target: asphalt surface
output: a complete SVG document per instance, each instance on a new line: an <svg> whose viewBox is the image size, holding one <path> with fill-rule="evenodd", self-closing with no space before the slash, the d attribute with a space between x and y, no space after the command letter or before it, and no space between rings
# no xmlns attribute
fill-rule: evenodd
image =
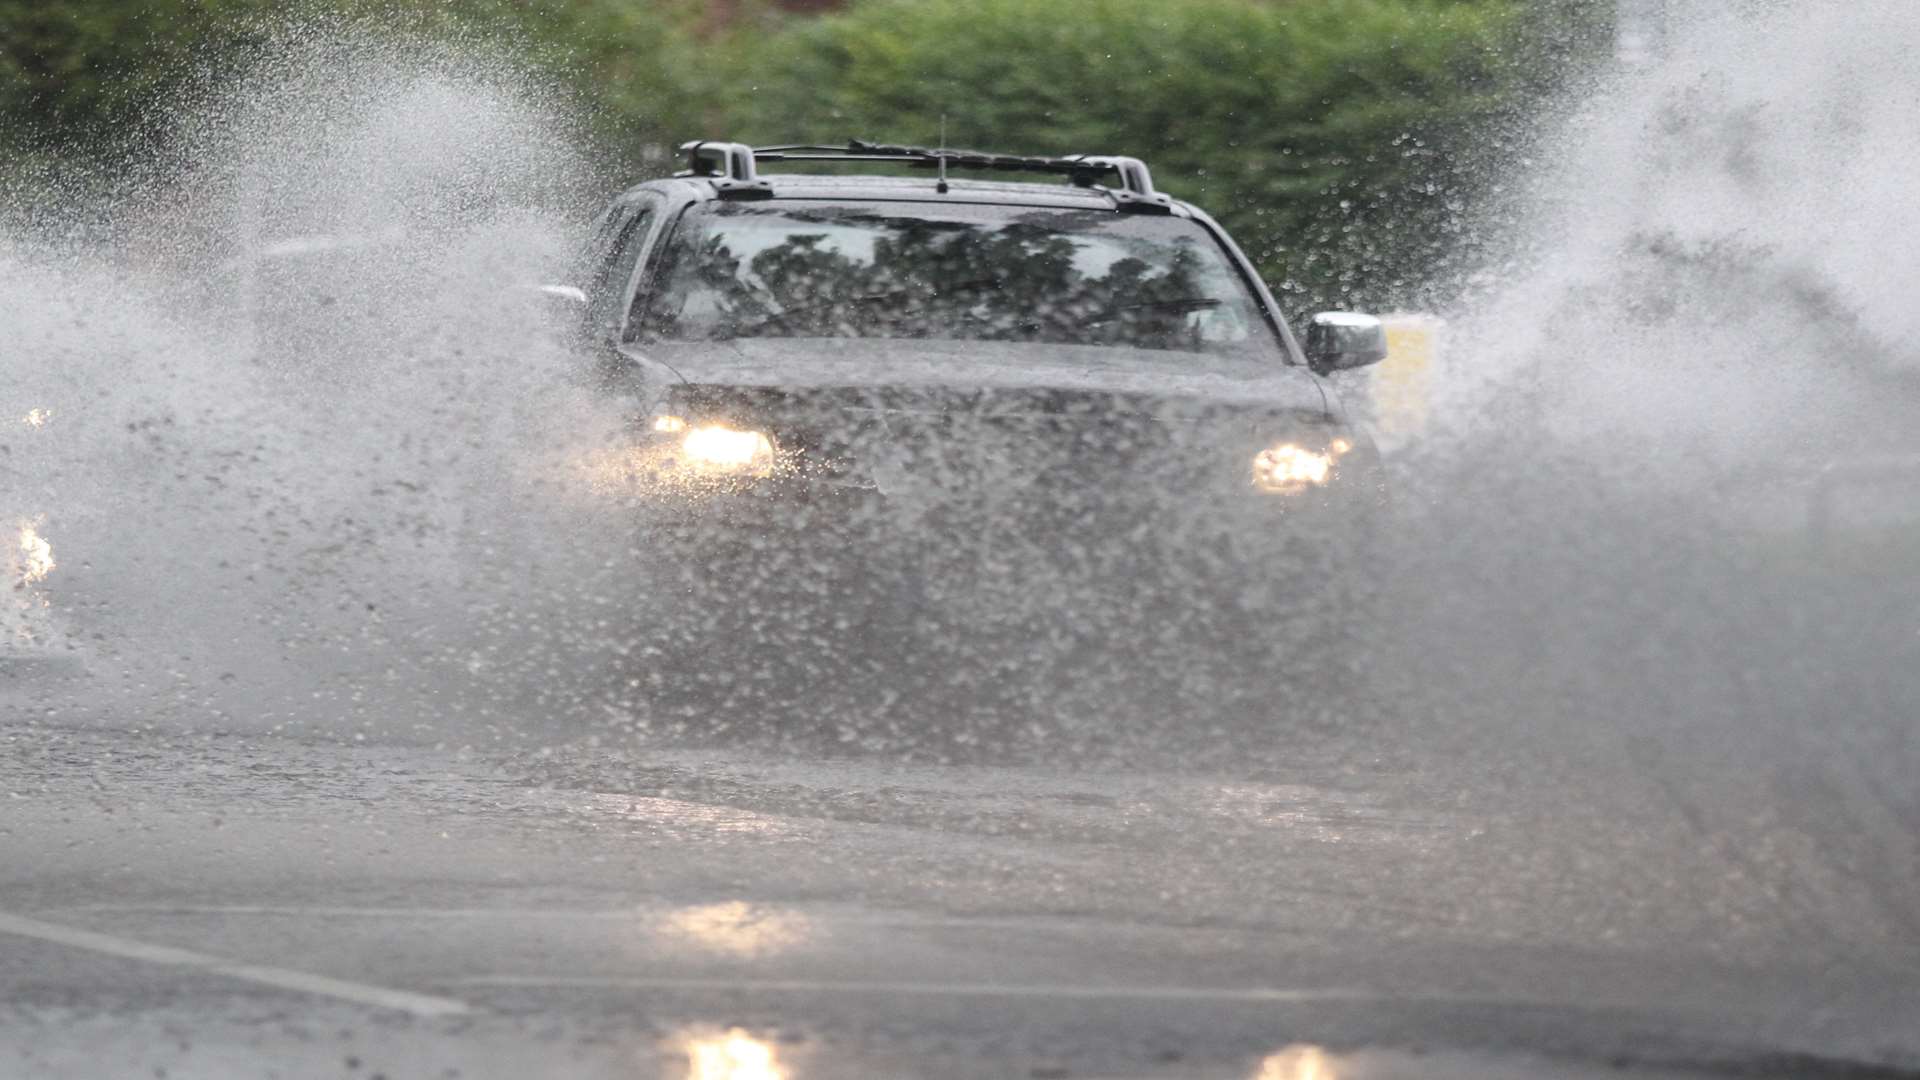
<svg viewBox="0 0 1920 1080"><path fill-rule="evenodd" d="M1912 864L1874 863L1782 810L1778 790L1749 773L1680 793L1653 772L1531 769L1369 750L1350 735L1303 739L1291 764L1231 777L1098 767L937 766L874 758L808 761L740 747L611 746L584 739L508 753L10 721L0 736L0 1076L465 1076L924 1077L1557 1075L1739 1064L1760 1075L1822 1075L1818 1058L1913 1063L1920 1040L1920 918ZM1905 823L1855 815L1854 829L1893 841L1880 851L1920 851ZM1294 1043L1329 1047L1333 1058L1302 1058Z"/></svg>

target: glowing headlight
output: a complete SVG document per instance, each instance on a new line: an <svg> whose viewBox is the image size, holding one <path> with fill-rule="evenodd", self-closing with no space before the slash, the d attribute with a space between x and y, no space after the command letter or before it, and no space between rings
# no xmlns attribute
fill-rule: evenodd
<svg viewBox="0 0 1920 1080"><path fill-rule="evenodd" d="M1325 486L1332 479L1335 465L1340 457L1352 449L1351 441L1337 437L1322 451L1313 450L1293 442L1282 443L1259 452L1252 462L1252 477L1254 485L1263 491L1281 494L1299 494L1313 487Z"/></svg>
<svg viewBox="0 0 1920 1080"><path fill-rule="evenodd" d="M687 433L681 445L682 453L688 462L700 468L729 472L768 468L772 462L774 449L771 440L765 433L749 430L738 430L717 424L697 427Z"/></svg>

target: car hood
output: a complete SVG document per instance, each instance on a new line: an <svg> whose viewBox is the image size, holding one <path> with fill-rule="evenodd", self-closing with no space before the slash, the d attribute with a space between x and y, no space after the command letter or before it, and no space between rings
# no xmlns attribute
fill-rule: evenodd
<svg viewBox="0 0 1920 1080"><path fill-rule="evenodd" d="M1319 381L1303 368L1227 359L1211 354L1089 346L946 340L781 338L647 345L640 350L647 358L666 365L690 385L800 389L1007 391L1054 391L1151 399L1161 408L1236 406L1324 414L1330 407Z"/></svg>

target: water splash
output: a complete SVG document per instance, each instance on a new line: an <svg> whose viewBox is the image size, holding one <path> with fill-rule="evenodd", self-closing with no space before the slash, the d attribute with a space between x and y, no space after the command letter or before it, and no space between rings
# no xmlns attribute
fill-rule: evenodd
<svg viewBox="0 0 1920 1080"><path fill-rule="evenodd" d="M59 190L7 209L14 225L0 241L0 312L14 339L0 360L9 411L35 430L13 447L0 507L57 518L64 546L55 612L96 645L90 698L61 686L34 707L111 716L137 712L212 726L311 722L331 730L407 733L487 646L466 631L476 610L538 612L543 568L526 563L526 537L552 531L536 520L542 466L570 442L600 439L596 408L568 389L566 356L523 287L551 278L570 253L584 162L538 79L483 55L330 26L289 29L233 82L184 105L171 148L98 215L93 242L74 242ZM532 631L520 655L541 652Z"/></svg>
<svg viewBox="0 0 1920 1080"><path fill-rule="evenodd" d="M1850 494L1857 513L1841 537L1811 535L1808 508L1850 460L1920 452L1920 372L1912 345L1914 272L1903 255L1920 237L1909 174L1916 151L1897 103L1920 91L1910 56L1920 41L1920 19L1909 4L1857 4L1673 4L1662 53L1590 87L1532 183L1528 240L1491 289L1450 317L1450 371L1436 402L1437 434L1405 460L1402 493L1410 513L1389 572L1398 608L1388 675L1406 678L1389 710L1435 738L1486 733L1531 755L1672 771L1682 791L1701 777L1681 760L1737 758L1761 771L1831 766L1885 777L1916 762L1915 568L1920 566L1920 469Z"/></svg>
<svg viewBox="0 0 1920 1080"><path fill-rule="evenodd" d="M1003 740L1058 748L1061 716L1113 752L1184 764L1250 761L1329 731L1471 738L1517 732L1555 751L1638 732L1792 730L1804 710L1841 708L1872 736L1905 700L1901 594L1849 578L1792 546L1793 488L1825 464L1908 431L1901 229L1914 220L1895 92L1915 21L1900 4L1866 3L1844 11L1785 8L1751 19L1702 7L1670 34L1667 57L1597 88L1531 186L1529 242L1449 320L1455 374L1434 405L1440 432L1403 459L1400 510L1383 546L1297 628L1298 654L1206 638L1164 619L1131 584L1134 565L1077 535L1018 536L1002 547L941 535L947 563L900 583L1008 645L997 653L930 632L919 659L948 698L921 701L889 675L906 648L841 658L879 693L844 715L812 700L824 737L850 747L912 748L946 731L969 753ZM606 489L631 479L614 434L626 419L584 391L521 286L557 279L583 211L603 194L541 81L473 50L428 48L326 27L286 32L240 80L182 104L178 137L75 241L70 216L16 205L0 247L0 313L18 342L0 358L7 416L53 415L4 475L0 514L47 517L61 547L55 610L97 647L95 697L45 696L40 707L215 725L312 725L331 732L488 742L532 732L658 729L647 681L663 661L635 624L687 597ZM818 604L811 623L761 605L733 610L746 653L722 671L724 724L783 694L777 662L824 640L857 655L863 611ZM1161 537L1184 560L1169 592L1232 581L1242 567L1183 537ZM1325 659L1340 604L1384 593L1346 654ZM1026 721L973 731L955 717L993 694ZM794 584L837 599L848 578Z"/></svg>

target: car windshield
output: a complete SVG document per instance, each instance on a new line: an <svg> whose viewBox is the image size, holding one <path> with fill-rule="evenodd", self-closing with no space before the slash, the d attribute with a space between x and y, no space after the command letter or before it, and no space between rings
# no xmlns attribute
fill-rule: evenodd
<svg viewBox="0 0 1920 1080"><path fill-rule="evenodd" d="M690 210L669 241L637 331L645 337L678 341L771 337L944 339L1111 346L1144 350L1206 352L1275 364L1283 359L1278 342L1246 282L1205 227L1187 218L1077 209L877 202L822 205L715 204Z"/></svg>

